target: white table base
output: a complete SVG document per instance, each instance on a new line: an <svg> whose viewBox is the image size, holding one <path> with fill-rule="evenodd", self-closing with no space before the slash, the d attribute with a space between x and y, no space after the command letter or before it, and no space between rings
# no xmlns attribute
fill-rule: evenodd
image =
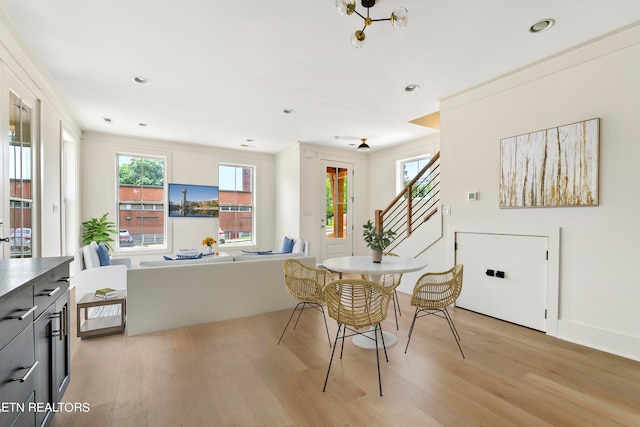
<svg viewBox="0 0 640 427"><path fill-rule="evenodd" d="M371 328L371 329L363 334L371 338L359 335L355 335L352 339L353 344L358 347L371 350L376 349L376 343L374 339L374 332L375 328ZM386 331L382 331L384 338L384 344L387 348L391 347L397 343L397 337L392 333ZM378 331L378 348L381 349L382 347L382 338Z"/></svg>

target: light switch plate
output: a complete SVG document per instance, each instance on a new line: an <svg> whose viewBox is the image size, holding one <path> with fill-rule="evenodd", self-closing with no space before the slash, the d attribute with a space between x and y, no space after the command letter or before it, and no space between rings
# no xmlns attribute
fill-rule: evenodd
<svg viewBox="0 0 640 427"><path fill-rule="evenodd" d="M442 214L447 216L451 215L451 210L450 206L442 206Z"/></svg>

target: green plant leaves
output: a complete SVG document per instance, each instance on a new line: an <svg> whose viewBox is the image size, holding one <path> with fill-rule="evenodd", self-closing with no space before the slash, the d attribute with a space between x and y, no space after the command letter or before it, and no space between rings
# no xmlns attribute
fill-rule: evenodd
<svg viewBox="0 0 640 427"><path fill-rule="evenodd" d="M117 229L115 223L107 219L108 213L105 213L101 218L92 218L89 220L82 223L85 229L82 237L83 244L87 245L94 241L98 243L104 242L111 252L113 249L109 243L115 241L110 235L117 234Z"/></svg>
<svg viewBox="0 0 640 427"><path fill-rule="evenodd" d="M375 251L381 251L385 248L390 245L393 240L393 238L396 234L393 230L389 230L385 231L382 229L378 231L371 221L372 220L368 220L366 224L363 225L363 237L368 247Z"/></svg>

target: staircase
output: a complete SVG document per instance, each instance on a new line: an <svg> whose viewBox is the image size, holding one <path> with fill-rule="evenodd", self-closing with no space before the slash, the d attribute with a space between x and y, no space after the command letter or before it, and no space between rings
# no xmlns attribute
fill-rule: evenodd
<svg viewBox="0 0 640 427"><path fill-rule="evenodd" d="M387 230L391 229L396 233L395 238L385 251L398 253L405 256L418 257L423 253L434 243L442 237L442 217L439 204L440 200L440 152L438 152L424 168L405 187L391 202L386 208L375 212L375 220L376 228Z"/></svg>

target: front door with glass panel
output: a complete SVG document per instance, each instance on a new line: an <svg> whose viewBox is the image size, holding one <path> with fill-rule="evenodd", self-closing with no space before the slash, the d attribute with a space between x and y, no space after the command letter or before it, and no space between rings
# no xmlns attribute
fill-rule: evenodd
<svg viewBox="0 0 640 427"><path fill-rule="evenodd" d="M36 212L34 205L35 186L37 182L34 175L34 160L35 152L34 148L35 134L37 130L36 121L36 100L13 79L9 79L8 91L5 100L8 104L7 112L3 119L7 125L2 152L8 157L1 162L5 169L2 175L2 188L1 192L6 194L5 203L2 208L2 224L0 230L0 234L9 238L9 242L3 241L2 258L26 258L35 256L38 249L35 226L36 220Z"/></svg>
<svg viewBox="0 0 640 427"><path fill-rule="evenodd" d="M323 178L324 212L321 218L321 259L353 255L352 199L352 164L327 161L323 161L324 180Z"/></svg>

